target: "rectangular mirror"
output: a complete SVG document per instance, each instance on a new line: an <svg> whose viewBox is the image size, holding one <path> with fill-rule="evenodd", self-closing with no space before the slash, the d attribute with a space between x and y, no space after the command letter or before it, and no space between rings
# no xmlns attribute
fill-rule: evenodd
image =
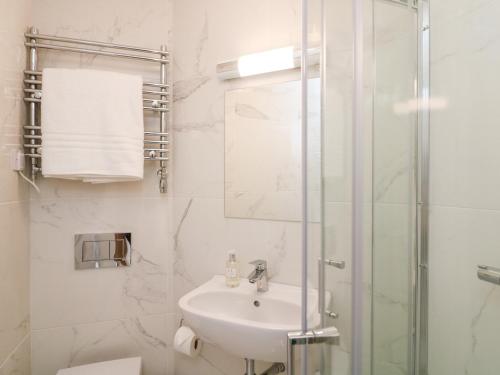
<svg viewBox="0 0 500 375"><path fill-rule="evenodd" d="M300 81L292 81L262 86L245 88L227 91L225 97L225 217L293 221L301 221L300 157L301 135L300 96L301 92ZM309 101L315 105L309 109L309 127L308 132L309 156L308 165L310 178L309 183L309 221L319 221L320 169L320 79L311 79L309 85L309 96L317 98Z"/></svg>

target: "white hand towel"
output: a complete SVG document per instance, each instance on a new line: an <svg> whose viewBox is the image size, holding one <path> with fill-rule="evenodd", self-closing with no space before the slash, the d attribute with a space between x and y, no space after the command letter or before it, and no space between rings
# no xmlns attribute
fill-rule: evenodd
<svg viewBox="0 0 500 375"><path fill-rule="evenodd" d="M142 77L118 73L83 69L61 69L51 68L43 70L41 118L42 134L42 174L46 177L73 179L96 183L126 181L142 179L144 162L143 149L144 135L142 89Z"/></svg>

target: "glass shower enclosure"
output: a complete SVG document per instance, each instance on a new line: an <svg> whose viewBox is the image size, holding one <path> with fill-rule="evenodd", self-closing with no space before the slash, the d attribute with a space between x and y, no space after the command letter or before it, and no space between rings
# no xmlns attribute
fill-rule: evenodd
<svg viewBox="0 0 500 375"><path fill-rule="evenodd" d="M302 19L302 85L302 113L308 113L306 107L316 105L307 90L312 81L319 76L321 88L321 154L313 155L308 147L309 132L307 115L303 119L303 165L308 165L308 160L319 157L321 161L320 187L321 227L318 233L305 214L302 219L304 236L303 253L303 287L318 287L324 297L319 307L323 328L336 327L340 336L334 344L308 345L307 349L302 348L300 366L293 366L292 372L306 374L360 375L427 374L427 259L428 173L429 101L428 94L429 56L428 3L404 0L304 0ZM303 168L304 208L318 197L310 192L311 180L314 176L308 168ZM308 53L320 45L321 61L318 71L308 61ZM304 301L307 310L317 308Z"/></svg>
<svg viewBox="0 0 500 375"><path fill-rule="evenodd" d="M332 301L319 305L323 327L337 327L340 339L333 345L321 345L321 349L302 351L310 365L300 367L301 374L369 375L486 375L498 372L500 357L498 341L500 308L500 176L500 136L498 95L500 54L499 31L500 3L487 0L437 1L425 0L303 0L303 50L308 51L320 41L321 63L318 73L303 60L303 106L311 105L306 83L319 74L321 85L321 230L317 233L303 216L304 232L305 286L317 286ZM305 201L314 199L304 178ZM304 166L311 156L304 142ZM303 122L303 134L307 136L307 116Z"/></svg>

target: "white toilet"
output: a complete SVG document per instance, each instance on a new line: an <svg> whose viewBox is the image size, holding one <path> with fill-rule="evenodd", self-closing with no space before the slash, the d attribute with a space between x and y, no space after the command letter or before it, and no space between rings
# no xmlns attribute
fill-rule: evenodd
<svg viewBox="0 0 500 375"><path fill-rule="evenodd" d="M95 363L59 370L56 375L141 375L141 357L134 357L132 358L128 358L116 360Z"/></svg>

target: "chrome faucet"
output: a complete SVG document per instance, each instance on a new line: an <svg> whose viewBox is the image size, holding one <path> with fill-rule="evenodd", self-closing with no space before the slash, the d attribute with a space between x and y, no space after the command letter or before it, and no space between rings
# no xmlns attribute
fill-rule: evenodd
<svg viewBox="0 0 500 375"><path fill-rule="evenodd" d="M255 266L254 270L248 277L249 283L257 283L257 292L264 292L268 291L268 281L267 262L264 260L256 260L249 263Z"/></svg>

